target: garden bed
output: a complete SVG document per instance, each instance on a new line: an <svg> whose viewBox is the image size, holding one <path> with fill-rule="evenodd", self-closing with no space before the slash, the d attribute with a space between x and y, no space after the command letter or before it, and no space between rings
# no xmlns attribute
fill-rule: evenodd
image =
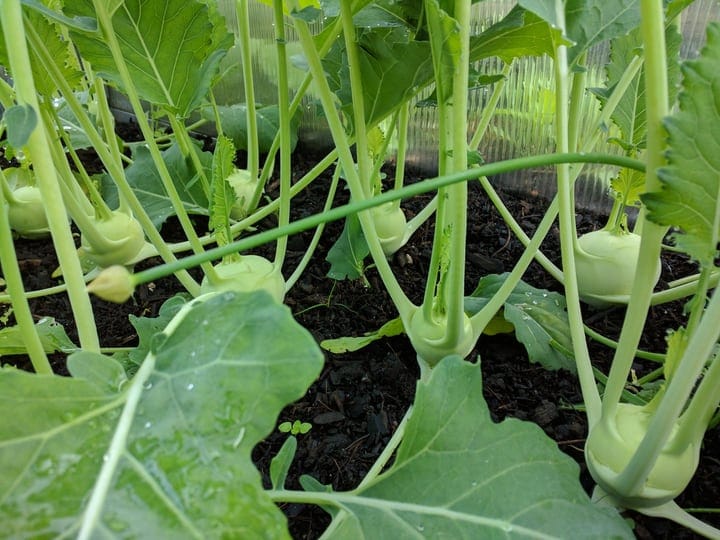
<svg viewBox="0 0 720 540"><path fill-rule="evenodd" d="M418 372L413 349L404 336L380 340L359 351L340 355L326 353L326 367L303 399L285 408L278 421L299 420L313 424L310 432L298 436L298 451L288 478L288 488L299 488L298 476L308 474L340 491L356 487L382 450L413 399ZM586 427L584 414L571 406L582 401L576 377L567 371L550 371L529 362L524 348L510 335L483 336L469 358L482 358L484 382L482 390L495 420L514 417L535 422L568 454L578 461L583 482L589 489L592 482L584 466L583 449ZM342 228L338 222L328 227L312 263L285 299L299 323L320 340L370 332L397 315L388 296L372 268L366 270L366 280L334 282L326 276L328 265L323 258ZM467 291L471 291L483 275L510 270L523 250L475 182L470 188ZM99 332L104 347L129 347L138 342L127 315L154 317L165 300L181 290L175 279L167 278L139 287L132 300L120 306L92 298ZM690 486L677 501L682 507L720 507L720 491L716 480L720 475L716 449L720 449L720 430L716 427L707 434L700 466ZM427 224L394 256L393 266L399 281L414 302L422 292L432 243L431 224ZM50 275L58 265L50 242L41 240L21 240L15 244L28 291L57 284ZM640 347L645 350L663 351L666 330L682 324L682 304L678 302L653 309ZM294 538L317 538L329 522L329 516L318 507L291 504L284 506ZM544 213L547 201L525 194L502 193L503 199L528 234L532 232ZM72 314L65 294L31 300L31 310L36 317L51 316L64 326L74 340ZM628 517L636 521L635 534L640 538L693 538L690 532L671 523L630 513ZM329 179L323 175L293 205L296 218L320 212ZM588 315L587 323L605 336L617 338L624 312L617 308ZM277 431L255 448L254 459L266 478L270 459L277 453L286 435ZM660 285L693 272L693 267L681 256L666 255ZM539 265L533 263L523 279L536 287L562 291ZM292 269L304 252L308 233L290 239L286 268ZM612 352L591 341L591 353L596 366L606 372ZM590 213L577 214L580 232L598 227L605 220ZM299 177L314 158L302 150L296 151L294 176ZM557 235L555 230L542 246L545 253L559 264ZM3 362L30 369L22 357L4 357ZM65 373L63 355L53 355L55 371ZM422 205L419 199L403 204L409 216ZM720 527L718 515L705 513L697 516ZM171 239L177 225L171 219L162 230ZM639 377L651 366L638 364L636 368ZM207 226L203 218L195 218L200 228Z"/></svg>

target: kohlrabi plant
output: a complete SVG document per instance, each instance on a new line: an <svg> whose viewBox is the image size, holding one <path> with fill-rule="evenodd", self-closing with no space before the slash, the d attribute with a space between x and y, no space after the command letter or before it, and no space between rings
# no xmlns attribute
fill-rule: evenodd
<svg viewBox="0 0 720 540"><path fill-rule="evenodd" d="M281 503L317 504L333 515L325 538L442 537L631 538L631 530L613 506L670 517L710 537L717 531L688 517L672 502L693 476L706 427L718 407L720 298L716 292L719 201L715 141L719 29L709 25L708 44L699 59L686 63L678 112L671 115L677 44L675 21L687 3L652 0L522 1L485 31L473 23L471 0L373 1L263 0L271 12L278 91L274 112L254 101L252 31L248 0L235 0L237 34L233 39L213 0L138 2L0 0L0 62L9 69L13 85L0 80L1 128L15 152L24 154L40 195L29 197L45 211L81 341L66 363L71 377L54 376L26 297L51 291L24 291L12 243L13 205L18 205L17 181L3 177L0 193L0 259L13 311L37 374L0 369L0 400L14 415L0 424L0 520L10 536L237 537L289 538ZM251 459L254 446L274 432L282 407L302 397L322 370L322 354L312 335L294 321L283 300L310 260L328 222L346 219L339 247L354 257L336 275L373 267L398 312L398 320L385 322L374 338L405 332L417 355L420 373L415 400L367 476L350 492L337 492L306 476L299 491L285 486L297 443L292 430L270 466L268 490ZM589 427L585 461L598 486L594 502L579 485L577 465L534 425L516 420L493 423L483 397L480 364L471 354L481 333L513 330L538 362L577 370ZM515 61L544 54L553 58L552 126L555 152L484 164L478 154ZM526 248L510 273L484 277L474 291L465 291L468 181L478 181ZM121 357L101 348L87 292L118 303L131 299L136 286L173 273L189 294L168 299L155 319L134 319L140 344ZM687 324L669 335L660 390L643 406L621 401L650 304L691 296ZM532 237L528 237L505 207L487 177L540 166L556 168L558 192ZM577 238L572 186L587 162L616 166L616 204L604 229ZM438 177L405 183L404 162L412 106L420 96L438 112ZM292 181L296 115L311 84L333 138L333 150L302 178ZM609 376L595 374L587 347L581 299L599 308L614 302L628 307ZM391 257L432 217L433 243L423 292L402 290ZM605 89L592 89L602 105L595 130L581 134L580 104L589 92L585 61L588 48L609 41L612 50ZM655 292L662 242L670 226L676 246L700 263L701 273L666 291ZM223 58L234 44L242 63L244 105L217 104L213 92ZM105 92L106 84L127 96L143 140L127 145L118 140ZM335 169L322 212L292 220L293 197L331 166ZM93 177L83 169L57 105L69 111L102 162L104 173ZM522 284L521 277L534 258L564 285L566 298ZM307 74L290 96L287 43L292 28ZM306 254L286 277L288 236L313 229ZM488 100L473 130L468 120L469 88L487 80ZM562 267L544 257L540 246L559 215ZM159 229L170 215L176 216L187 240L169 245ZM429 192L435 197L409 220L401 200ZM211 123L218 136L205 148L191 136L193 126ZM396 151L395 178L385 179L380 169L390 156L391 140ZM348 187L350 203L332 207L341 179ZM163 263L135 272L134 264L157 254ZM275 242L272 261L251 250ZM500 58L501 67L482 74L487 58ZM278 226L262 230L261 220L276 213ZM199 230L190 214L207 216L207 230ZM624 208L640 207L633 228ZM80 231L80 249L75 245L71 223ZM277 191L268 181L277 167Z"/></svg>

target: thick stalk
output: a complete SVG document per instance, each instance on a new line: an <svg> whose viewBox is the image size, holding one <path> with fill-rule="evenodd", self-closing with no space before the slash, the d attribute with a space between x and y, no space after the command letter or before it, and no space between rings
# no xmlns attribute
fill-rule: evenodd
<svg viewBox="0 0 720 540"><path fill-rule="evenodd" d="M250 33L250 21L247 0L236 0L236 13L238 28L238 37L237 42L240 52L246 110L247 142L247 169L252 179L258 179L259 161L258 134L254 87Z"/></svg>
<svg viewBox="0 0 720 540"><path fill-rule="evenodd" d="M58 258L66 282L81 345L86 350L99 351L99 341L95 325L91 303L85 288L82 270L65 210L55 167L49 150L45 132L41 125L37 125L32 131L27 142L27 147L32 159L37 181L45 206L48 222ZM0 17L4 32L9 61L13 76L18 104L31 108L41 121L40 108L34 84L26 40L21 6L19 0L1 0L0 5Z"/></svg>
<svg viewBox="0 0 720 540"><path fill-rule="evenodd" d="M665 145L662 120L669 113L666 53L663 0L641 0L641 30L644 44L645 64L645 84L647 136L645 192L659 191L661 185L657 175L657 169L665 163L663 152ZM659 226L648 220L644 223L638 261L631 294L618 345L613 360L603 400L602 413L604 417L613 418L629 373L642 333L652 297L654 284L645 277L654 274L661 249L661 243L667 228Z"/></svg>
<svg viewBox="0 0 720 540"><path fill-rule="evenodd" d="M123 83L125 92L130 102L138 124L159 174L163 185L166 191L183 230L189 241L194 252L199 253L203 251L202 245L199 241L196 233L182 202L158 147L153 136L154 130L150 125L135 88L113 28L112 19L105 4L99 0L93 0L97 17ZM212 273L212 267L208 264L203 266L203 270L207 273Z"/></svg>
<svg viewBox="0 0 720 540"><path fill-rule="evenodd" d="M363 190L362 182L355 167L353 157L348 142L348 138L336 111L334 97L328 85L318 52L315 47L312 36L305 22L299 19L295 19L295 26L304 52L326 115L327 121L335 143L337 152L349 186L355 198L362 197ZM409 324L409 319L414 307L399 285L385 256L375 230L371 215L360 213L358 217L367 241L373 260L380 275L404 323Z"/></svg>
<svg viewBox="0 0 720 540"><path fill-rule="evenodd" d="M561 253L569 325L575 359L589 426L592 427L600 418L601 403L594 376L585 337L577 282L574 252L574 246L576 237L573 201L573 184L570 177L570 168L568 164L560 164L557 168L557 172ZM563 44L556 46L554 64L556 95L556 152L567 152L569 147L569 138L568 82L569 70L567 60L567 47ZM555 12L560 30L565 32L565 22L564 1L555 0Z"/></svg>
<svg viewBox="0 0 720 540"><path fill-rule="evenodd" d="M287 225L290 221L291 160L291 138L290 127L291 121L287 61L285 23L283 12L283 0L274 0L274 18L277 68L278 78L277 83L280 132L280 185L278 222L279 226ZM278 238L276 245L274 264L278 272L281 271L287 250L287 236Z"/></svg>

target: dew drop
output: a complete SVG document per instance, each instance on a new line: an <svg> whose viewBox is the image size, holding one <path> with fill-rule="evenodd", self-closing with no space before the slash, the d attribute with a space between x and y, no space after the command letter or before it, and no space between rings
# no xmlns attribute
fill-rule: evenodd
<svg viewBox="0 0 720 540"><path fill-rule="evenodd" d="M425 527L421 524L420 523L417 527L417 529L419 532L423 532L425 529Z"/></svg>
<svg viewBox="0 0 720 540"><path fill-rule="evenodd" d="M145 428L148 429L152 426L152 423L149 421L147 421L144 425Z"/></svg>
<svg viewBox="0 0 720 540"><path fill-rule="evenodd" d="M189 391L193 390L195 386L194 383L189 383L186 387L187 390Z"/></svg>
<svg viewBox="0 0 720 540"><path fill-rule="evenodd" d="M471 484L471 485L474 489L475 486L476 488L478 484L477 481L473 481Z"/></svg>
<svg viewBox="0 0 720 540"><path fill-rule="evenodd" d="M102 458L103 462L105 462L109 461L110 457L107 453L105 454L104 454Z"/></svg>
<svg viewBox="0 0 720 540"><path fill-rule="evenodd" d="M196 351L191 351L190 353L190 357L193 358L195 358L197 354Z"/></svg>
<svg viewBox="0 0 720 540"><path fill-rule="evenodd" d="M209 321L206 319L201 322L201 325L205 327L209 325Z"/></svg>
<svg viewBox="0 0 720 540"><path fill-rule="evenodd" d="M145 390L149 390L153 387L153 383L152 382L148 382L144 384L143 387Z"/></svg>
<svg viewBox="0 0 720 540"><path fill-rule="evenodd" d="M531 304L532 303L534 305L538 305L538 302L536 300L532 300Z"/></svg>
<svg viewBox="0 0 720 540"><path fill-rule="evenodd" d="M542 297L546 298L548 295L548 293L542 293Z"/></svg>

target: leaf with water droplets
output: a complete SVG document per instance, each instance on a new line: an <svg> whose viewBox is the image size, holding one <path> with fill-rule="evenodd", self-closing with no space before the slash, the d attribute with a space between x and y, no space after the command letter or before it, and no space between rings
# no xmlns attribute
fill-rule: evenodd
<svg viewBox="0 0 720 540"><path fill-rule="evenodd" d="M251 461L251 449L273 430L282 406L302 396L321 370L322 355L312 336L294 321L288 308L269 301L265 292L249 294L223 294L186 304L164 329L165 339L150 351L134 378L121 386L122 368L111 358L83 353L75 359L73 373L87 378L37 375L7 368L0 371L0 408L11 412L0 425L0 522L7 537L54 537L64 533L82 537L175 538L202 537L210 530L213 535L240 538L288 538L284 516L264 493L260 476Z"/></svg>

